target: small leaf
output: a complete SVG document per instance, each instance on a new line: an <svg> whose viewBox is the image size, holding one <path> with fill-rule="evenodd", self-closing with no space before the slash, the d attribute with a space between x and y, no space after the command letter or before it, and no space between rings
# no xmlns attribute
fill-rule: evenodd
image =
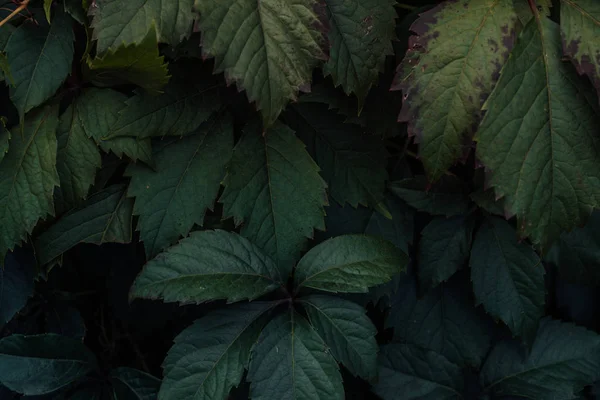
<svg viewBox="0 0 600 400"><path fill-rule="evenodd" d="M13 249L15 245L26 239L40 219L54 214L53 199L54 188L59 185L59 178L56 168L56 129L58 122L57 107L47 107L28 114L22 131L12 137L9 151L0 164L0 232L0 265L7 251Z"/></svg>
<svg viewBox="0 0 600 400"><path fill-rule="evenodd" d="M446 281L468 261L474 225L473 218L458 216L447 219L438 216L430 222L421 233L421 237L418 254L419 258L418 271L419 282L425 291L436 286L440 283Z"/></svg>
<svg viewBox="0 0 600 400"><path fill-rule="evenodd" d="M470 258L471 276L475 296L478 304L482 304L488 313L506 323L514 335L521 336L526 343L532 343L539 321L544 312L545 291L544 280L544 269L537 255L530 246L518 242L516 232L506 221L496 217L491 217L484 221L475 236Z"/></svg>
<svg viewBox="0 0 600 400"><path fill-rule="evenodd" d="M230 303L245 299L254 299L272 291L281 285L282 281L275 263L257 247L246 239L234 233L218 230L195 232L152 260L148 262L136 280L131 290L132 297L157 299L161 297L165 302L196 303L224 298Z"/></svg>
<svg viewBox="0 0 600 400"><path fill-rule="evenodd" d="M330 348L331 354L353 374L372 381L377 375L377 359L378 347L375 337L377 330L365 313L365 309L353 302L331 296L313 295L297 300L303 305L314 328Z"/></svg>
<svg viewBox="0 0 600 400"><path fill-rule="evenodd" d="M318 173L318 168L300 141L289 128L281 124L277 124L262 136L259 124L252 124L245 129L244 134L236 146L224 182L225 189L219 201L223 204L223 218L233 217L237 226L243 222L241 234L260 247L277 262L282 272L281 276L287 276L308 238L312 238L314 228L324 230L324 207L327 203L326 185Z"/></svg>
<svg viewBox="0 0 600 400"><path fill-rule="evenodd" d="M115 400L156 400L159 389L161 385L161 380L151 375L135 369L125 367L121 367L111 371L110 376L115 396Z"/></svg>
<svg viewBox="0 0 600 400"><path fill-rule="evenodd" d="M88 55L87 64L91 72L91 81L98 86L115 86L120 84L131 83L135 84L150 92L159 92L169 82L168 69L163 57L159 55L154 26L153 25L143 40L138 44L133 44L126 46L121 46L109 51L101 57L93 59Z"/></svg>
<svg viewBox="0 0 600 400"><path fill-rule="evenodd" d="M11 138L11 134L9 130L6 128L4 120L0 120L0 162L2 161L9 149L9 143Z"/></svg>
<svg viewBox="0 0 600 400"><path fill-rule="evenodd" d="M403 271L408 263L408 257L391 243L376 237L364 235L345 235L328 240L316 246L303 256L296 268L294 276L294 283L297 289L307 287L332 292L365 293L369 287L388 282L392 276Z"/></svg>
<svg viewBox="0 0 600 400"><path fill-rule="evenodd" d="M44 0L44 10L46 18L49 24L51 21L51 9L53 1L54 0Z"/></svg>
<svg viewBox="0 0 600 400"><path fill-rule="evenodd" d="M120 0L95 0L94 5L90 9L90 13L93 17L91 27L93 31L93 39L97 40L97 51L102 54L111 49L115 49L123 45L137 44L143 41L150 31L154 29L159 43L167 43L174 46L190 34L194 17L192 10L194 0L131 0L124 2Z"/></svg>
<svg viewBox="0 0 600 400"><path fill-rule="evenodd" d="M344 389L342 385L342 379L336 361L329 353L324 342L304 318L292 309L273 319L264 329L253 351L247 378L250 383L250 398L257 400L287 399L308 400L344 400Z"/></svg>
<svg viewBox="0 0 600 400"><path fill-rule="evenodd" d="M309 86L312 70L320 60L326 59L324 33L325 29L323 4L318 0L296 0L292 2L284 2L277 0L231 0L209 1L197 0L195 6L200 14L198 22L202 35L202 49L204 56L215 56L215 73L224 72L229 81L236 81L240 87L246 90L250 101L257 103L257 108L261 110L265 126L272 125L289 100L295 100L299 89Z"/></svg>
<svg viewBox="0 0 600 400"><path fill-rule="evenodd" d="M35 256L30 252L20 249L16 249L15 251L7 254L4 261L4 267L0 269L0 331L26 304L30 296L32 296L34 291L34 274L36 266Z"/></svg>
<svg viewBox="0 0 600 400"><path fill-rule="evenodd" d="M27 395L40 395L50 393L67 385L86 375L97 365L94 355L78 340L53 334L44 334L31 336L17 335L8 336L0 340L0 382L12 390Z"/></svg>
<svg viewBox="0 0 600 400"><path fill-rule="evenodd" d="M481 380L487 391L494 394L513 395L542 400L574 398L576 393L600 378L600 360L598 353L600 338L596 333L574 325L545 318L541 324L528 356L522 347L508 341L500 342L491 352L481 372Z"/></svg>
<svg viewBox="0 0 600 400"><path fill-rule="evenodd" d="M442 356L432 351L421 349L415 346L406 344L389 344L382 346L379 362L379 381L374 387L374 392L385 399L410 400L456 400L463 399L462 393L463 387L463 375L460 367L452 363Z"/></svg>
<svg viewBox="0 0 600 400"><path fill-rule="evenodd" d="M186 236L195 224L202 226L206 210L212 208L220 187L220 183L225 175L225 168L230 159L233 146L233 123L229 117L215 119L202 125L197 132L171 144L157 146L153 156L155 163L154 171L141 165L130 165L125 174L131 178L128 195L135 198L134 214L140 216L137 228L141 233L140 238L144 243L147 259L151 258L175 242L182 236Z"/></svg>
<svg viewBox="0 0 600 400"><path fill-rule="evenodd" d="M435 184L429 185L424 176L416 176L418 177L404 179L390 183L389 188L392 193L419 211L426 212L435 215L440 215L451 216L463 214L468 211L468 199L465 194L463 185L457 178L451 177L445 177Z"/></svg>
<svg viewBox="0 0 600 400"><path fill-rule="evenodd" d="M88 0L63 0L65 12L69 14L74 19L81 24L87 26L88 24L86 12L84 8L84 2L87 5Z"/></svg>
<svg viewBox="0 0 600 400"><path fill-rule="evenodd" d="M253 302L215 311L198 320L175 338L175 343L169 351L164 363L164 378L160 392L160 400L177 400L226 399L232 387L239 384L250 360L250 352L266 322L263 315L273 308L278 302Z"/></svg>
<svg viewBox="0 0 600 400"><path fill-rule="evenodd" d="M44 23L37 24L32 21L27 20L20 25L10 37L6 46L6 51L15 85L10 85L10 96L22 120L28 111L43 103L57 91L71 71L74 49L73 45L74 37L72 29L72 21L69 16L62 12L55 14L54 22L49 27Z"/></svg>
<svg viewBox="0 0 600 400"><path fill-rule="evenodd" d="M125 197L125 187L121 185L114 185L95 194L79 207L74 209L62 216L36 239L36 256L41 264L48 263L79 243L91 243L99 245L107 242L127 243L131 241L131 225L133 201Z"/></svg>

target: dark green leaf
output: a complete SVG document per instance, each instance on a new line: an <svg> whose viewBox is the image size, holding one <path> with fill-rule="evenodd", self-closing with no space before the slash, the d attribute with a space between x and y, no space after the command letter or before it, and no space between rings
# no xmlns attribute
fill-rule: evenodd
<svg viewBox="0 0 600 400"><path fill-rule="evenodd" d="M418 177L404 179L390 183L389 188L392 193L419 211L426 212L435 215L440 215L451 216L463 214L468 210L468 199L465 194L463 185L457 178L445 176L438 182L434 184L429 184L424 176L416 176Z"/></svg>
<svg viewBox="0 0 600 400"><path fill-rule="evenodd" d="M161 385L161 381L153 376L135 369L125 367L121 367L111 371L110 375L113 387L115 400L156 400L159 389Z"/></svg>
<svg viewBox="0 0 600 400"><path fill-rule="evenodd" d="M33 294L34 288L34 273L36 265L36 261L33 254L21 249L16 249L15 251L7 254L4 261L4 267L0 269L0 330L8 322L25 306L29 297Z"/></svg>
<svg viewBox="0 0 600 400"><path fill-rule="evenodd" d="M492 214L504 217L508 213L506 213L503 199L496 199L495 195L494 190L481 190L470 193L471 200L484 210Z"/></svg>

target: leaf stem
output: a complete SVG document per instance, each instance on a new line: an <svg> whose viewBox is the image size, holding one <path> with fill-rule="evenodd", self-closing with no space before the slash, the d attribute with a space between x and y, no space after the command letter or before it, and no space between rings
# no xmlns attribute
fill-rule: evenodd
<svg viewBox="0 0 600 400"><path fill-rule="evenodd" d="M0 27L7 23L9 21L16 15L18 14L27 7L30 1L31 0L23 0L17 8L0 22Z"/></svg>
<svg viewBox="0 0 600 400"><path fill-rule="evenodd" d="M538 12L538 10L537 5L535 0L528 0L528 3L532 12L535 15L533 16L537 16Z"/></svg>

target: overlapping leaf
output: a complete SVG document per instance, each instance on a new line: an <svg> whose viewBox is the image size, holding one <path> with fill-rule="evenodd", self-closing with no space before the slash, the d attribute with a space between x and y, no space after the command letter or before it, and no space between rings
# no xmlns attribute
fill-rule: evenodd
<svg viewBox="0 0 600 400"><path fill-rule="evenodd" d="M34 273L36 265L36 261L34 255L30 252L18 249L13 252L6 255L3 268L0 268L0 331L7 322L8 322L25 306L29 297L33 294L34 288Z"/></svg>
<svg viewBox="0 0 600 400"><path fill-rule="evenodd" d="M161 385L161 380L153 376L138 370L126 367L121 367L111 371L110 376L115 397L115 400L127 400L131 399L140 400L155 400Z"/></svg>
<svg viewBox="0 0 600 400"><path fill-rule="evenodd" d="M538 16L530 21L521 34L510 58L504 68L496 88L486 103L487 110L476 138L478 142L477 155L491 172L489 180L498 198L504 196L507 209L517 216L519 232L523 236L528 236L545 251L563 231L585 223L593 207L600 205L600 139L597 134L600 118L598 103L593 91L577 74L572 66L561 59L562 55L559 26L545 17Z"/></svg>
<svg viewBox="0 0 600 400"><path fill-rule="evenodd" d="M484 100L491 93L501 68L509 54L515 39L515 30L518 20L511 0L460 0L452 2L445 2L424 14L409 28L418 35L412 37L405 59L399 67L397 77L391 88L404 91L404 103L399 119L409 122L409 133L415 135L420 145L420 155L429 178L433 181L438 180L451 165L463 154L480 119L480 110Z"/></svg>
<svg viewBox="0 0 600 400"><path fill-rule="evenodd" d="M203 34L202 49L204 54L215 57L215 72L225 72L227 78L237 82L239 86L246 90L250 101L255 101L262 114L265 125L272 125L289 100L296 99L298 90L309 85L313 68L320 60L325 59L324 14L321 1L315 0L297 0L283 2L278 0L233 0L207 1L197 0L195 5L200 14L198 23Z"/></svg>
<svg viewBox="0 0 600 400"><path fill-rule="evenodd" d="M435 215L440 215L451 216L463 214L468 210L468 199L465 193L463 185L456 177L444 177L438 182L430 185L424 176L417 176L417 177L404 179L390 183L389 188L392 193L413 207L420 211L426 212Z"/></svg>

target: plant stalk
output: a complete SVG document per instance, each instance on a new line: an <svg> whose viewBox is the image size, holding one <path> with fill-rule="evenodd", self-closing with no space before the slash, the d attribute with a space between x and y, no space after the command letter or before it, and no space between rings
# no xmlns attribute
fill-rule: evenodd
<svg viewBox="0 0 600 400"><path fill-rule="evenodd" d="M19 6L16 9L0 22L0 27L7 23L9 21L16 15L18 14L27 7L30 1L31 0L23 0Z"/></svg>

